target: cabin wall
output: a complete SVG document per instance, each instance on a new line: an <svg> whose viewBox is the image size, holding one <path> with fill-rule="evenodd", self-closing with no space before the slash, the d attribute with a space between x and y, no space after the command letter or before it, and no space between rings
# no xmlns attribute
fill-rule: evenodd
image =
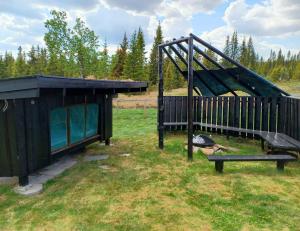
<svg viewBox="0 0 300 231"><path fill-rule="evenodd" d="M99 105L99 118L97 135L97 139L90 140L89 142L81 142L78 146L84 146L89 143L93 142L97 140L103 141L112 137L112 95L108 94L82 95L75 95L71 93L63 95L62 93L58 94L53 94L53 92L43 92L39 98L11 100L9 100L9 106L6 112L0 112L0 176L24 176L50 164L55 155L51 151L50 128L50 111L56 108L88 103L95 103ZM72 148L66 148L61 152L65 152ZM59 155L59 152L54 153Z"/></svg>
<svg viewBox="0 0 300 231"><path fill-rule="evenodd" d="M15 121L16 121L15 113L15 109L16 103L14 100L8 100L8 108L4 113L1 109L0 114L0 176L9 176L18 175L18 171L17 150ZM3 109L4 105L4 101L1 101L0 108Z"/></svg>

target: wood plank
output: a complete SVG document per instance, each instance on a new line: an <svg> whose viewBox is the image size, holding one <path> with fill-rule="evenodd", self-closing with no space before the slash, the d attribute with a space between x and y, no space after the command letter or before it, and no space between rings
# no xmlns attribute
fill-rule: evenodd
<svg viewBox="0 0 300 231"><path fill-rule="evenodd" d="M262 123L261 121L262 126L262 130L265 131L269 131L268 123L269 119L269 98L267 97L263 97L262 100Z"/></svg>
<svg viewBox="0 0 300 231"><path fill-rule="evenodd" d="M248 113L247 120L248 118L247 125L247 129L252 130L254 129L254 106L255 108L254 102L254 98L252 97L248 97ZM253 138L253 136L250 132L249 135L247 132L247 137Z"/></svg>
<svg viewBox="0 0 300 231"><path fill-rule="evenodd" d="M203 104L203 99L202 97L198 97L198 118L197 122L200 122L201 124L202 120L203 107L202 102ZM203 127L199 126L199 130L202 130L202 128Z"/></svg>
<svg viewBox="0 0 300 231"><path fill-rule="evenodd" d="M223 155L211 155L207 157L209 161L215 161L219 160L226 161L277 161L279 160L294 161L298 159L290 155L282 154L280 155Z"/></svg>
<svg viewBox="0 0 300 231"><path fill-rule="evenodd" d="M216 124L217 118L217 97L212 97L212 124ZM212 132L216 132L216 129L214 128L213 127Z"/></svg>
<svg viewBox="0 0 300 231"><path fill-rule="evenodd" d="M236 96L238 97L234 97L235 102L234 103L234 127L240 128L240 116L241 110L240 112L241 97ZM234 134L238 136L239 134L240 133L236 133Z"/></svg>
<svg viewBox="0 0 300 231"><path fill-rule="evenodd" d="M202 123L207 123L207 102L208 98L207 97L203 97L203 112L202 119ZM206 127L202 127L202 131L206 131Z"/></svg>
<svg viewBox="0 0 300 231"><path fill-rule="evenodd" d="M217 106L218 110L217 108L218 113L217 111L218 114L217 115L217 125L222 125L222 121L223 105L223 97L217 97L218 102ZM221 129L217 129L217 132L220 133L222 132Z"/></svg>
<svg viewBox="0 0 300 231"><path fill-rule="evenodd" d="M209 97L207 99L207 123L210 124L212 123L212 99L213 98ZM207 127L207 132L210 132L211 130L211 128L209 127Z"/></svg>
<svg viewBox="0 0 300 231"><path fill-rule="evenodd" d="M228 97L224 97L223 100L223 121L222 125L224 126L228 126L228 103L229 103L228 101ZM226 131L222 130L222 134L223 133Z"/></svg>
<svg viewBox="0 0 300 231"><path fill-rule="evenodd" d="M284 133L285 133L286 129L286 104L287 98L285 97L281 97L279 98L278 113L278 121L277 132Z"/></svg>
<svg viewBox="0 0 300 231"><path fill-rule="evenodd" d="M187 112L188 114L187 107L187 97L184 97L182 98L183 102L183 121L186 122L187 122ZM183 126L184 131L186 128L187 130L187 126Z"/></svg>
<svg viewBox="0 0 300 231"><path fill-rule="evenodd" d="M278 113L277 110L278 98L272 98L271 101L270 106L270 110L269 115L270 113L269 129L270 132L276 132L276 129L277 125L276 125Z"/></svg>
<svg viewBox="0 0 300 231"><path fill-rule="evenodd" d="M297 140L299 140L300 142L300 99L297 99L297 116L298 114L297 119L298 122L297 127Z"/></svg>
<svg viewBox="0 0 300 231"><path fill-rule="evenodd" d="M247 125L247 101L248 97L242 97L241 100L241 128L247 129L245 128L247 128L246 123ZM242 132L241 135L242 137L246 137L246 133Z"/></svg>
<svg viewBox="0 0 300 231"><path fill-rule="evenodd" d="M198 117L197 113L199 112L197 110L198 106L197 108L198 101L198 97L194 96L196 97L193 97L193 121L196 122ZM194 125L193 129L195 130L197 129L196 125Z"/></svg>
<svg viewBox="0 0 300 231"><path fill-rule="evenodd" d="M228 126L230 127L234 127L235 115L235 97L229 97L229 111L228 116L229 114L228 122ZM229 132L229 134L234 136L235 135L237 134L234 132Z"/></svg>
<svg viewBox="0 0 300 231"><path fill-rule="evenodd" d="M261 98L259 97L255 97L255 103L254 120L254 130L259 131L261 131ZM254 136L255 138L259 138L258 136Z"/></svg>
<svg viewBox="0 0 300 231"><path fill-rule="evenodd" d="M28 170L27 163L28 165L27 156L27 147L26 142L27 144L26 133L25 116L24 101L22 100L16 100L15 103L15 122L17 129L18 127L18 132L16 133L18 160L19 165L18 168L18 176L20 177L24 177L29 175Z"/></svg>

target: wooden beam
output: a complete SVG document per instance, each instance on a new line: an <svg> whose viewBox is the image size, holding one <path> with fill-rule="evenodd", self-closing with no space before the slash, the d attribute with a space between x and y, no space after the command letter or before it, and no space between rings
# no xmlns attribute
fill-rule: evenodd
<svg viewBox="0 0 300 231"><path fill-rule="evenodd" d="M162 50L163 48L163 50L171 61L175 66L184 78L186 79L186 75L185 77L184 73L176 62L168 51L163 47ZM195 92L199 95L201 95L198 89L194 87Z"/></svg>
<svg viewBox="0 0 300 231"><path fill-rule="evenodd" d="M227 73L231 76L243 86L251 92L256 96L261 96L260 93L255 90L246 84L242 81L241 80L237 80L237 77L224 67L220 64L207 55L207 54L196 46L194 46L194 50L216 66L218 67Z"/></svg>
<svg viewBox="0 0 300 231"><path fill-rule="evenodd" d="M222 52L216 48L210 45L210 44L199 38L193 34L190 35L194 38L192 39L196 40L199 43L213 51L219 55L223 58L240 68L250 73L258 78L263 78L257 74L239 63L228 56L226 55ZM283 94L287 96L291 95L290 94L284 91L273 84L274 83L269 82L272 86L275 89L279 91Z"/></svg>
<svg viewBox="0 0 300 231"><path fill-rule="evenodd" d="M188 41L189 38L187 37L182 37L184 38L177 39L169 42L165 42L165 43L159 45L159 47L164 47L172 45L178 43L186 41Z"/></svg>
<svg viewBox="0 0 300 231"><path fill-rule="evenodd" d="M179 58L185 65L188 69L188 63L182 56L178 50L171 45L170 47L169 45L170 48ZM199 75L199 73L195 72L194 73L198 78L205 86L213 95L217 95L216 94L210 86L203 81Z"/></svg>
<svg viewBox="0 0 300 231"><path fill-rule="evenodd" d="M158 70L159 78L159 82L158 89L159 87L158 102L158 122L159 140L159 148L162 149L164 148L164 124L163 126L164 118L164 114L163 95L164 88L163 85L163 52L162 47L159 47L158 49L159 57Z"/></svg>
<svg viewBox="0 0 300 231"><path fill-rule="evenodd" d="M188 43L189 48L188 49L188 160L191 161L193 160L193 116L194 112L193 101L193 76L194 78L193 68L192 63L193 65L193 39L191 35L188 41Z"/></svg>
<svg viewBox="0 0 300 231"><path fill-rule="evenodd" d="M216 80L221 84L230 92L235 96L237 96L237 94L221 80L218 76L213 73L209 72L208 68L203 64L195 57L193 55L193 59L197 65L198 65L205 71L210 75L214 77L215 77ZM181 49L187 54L188 52L188 50L181 44L177 44L177 46Z"/></svg>

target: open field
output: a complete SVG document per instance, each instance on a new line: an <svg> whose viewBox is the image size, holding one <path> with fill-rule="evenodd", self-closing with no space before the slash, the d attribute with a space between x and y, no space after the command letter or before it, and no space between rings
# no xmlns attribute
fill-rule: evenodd
<svg viewBox="0 0 300 231"><path fill-rule="evenodd" d="M130 94L132 95L124 94L119 94L118 98L116 100L115 98L114 106L122 108L145 108L152 107L152 108L157 106L157 98L158 94L157 90L152 88L152 90L142 94ZM292 95L300 97L300 81L285 81L287 82L282 82L274 83L278 86ZM169 91L165 91L164 94L167 95L173 95L182 96L187 95L187 88L178 88L180 89L176 89Z"/></svg>
<svg viewBox="0 0 300 231"><path fill-rule="evenodd" d="M120 109L114 111L114 131L113 146L107 147L96 144L89 146L85 154L78 155L79 163L65 172L59 177L47 183L42 194L34 197L25 197L17 195L13 192L12 186L0 186L0 230L160 230L281 230L299 230L300 224L300 162L289 163L285 171L281 173L276 171L275 163L225 163L225 174L217 174L214 170L214 163L209 163L202 153L196 153L194 162L187 162L184 148L185 134L167 134L165 151L157 150L156 120L156 109L150 109L145 119L143 109ZM213 139L220 144L234 147L239 149L238 153L260 153L259 142L237 138L226 140L223 136L213 135ZM83 155L102 154L109 154L110 158L104 161L82 162ZM99 166L103 164L110 165L110 170L103 170ZM128 153L130 157L122 157L118 155Z"/></svg>

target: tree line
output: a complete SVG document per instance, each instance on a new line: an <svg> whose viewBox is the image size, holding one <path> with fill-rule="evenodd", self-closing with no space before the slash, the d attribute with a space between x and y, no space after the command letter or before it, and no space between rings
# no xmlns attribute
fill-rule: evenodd
<svg viewBox="0 0 300 231"><path fill-rule="evenodd" d="M16 58L10 52L6 51L3 56L0 53L0 78L14 77L38 74L48 75L78 77L87 77L99 79L113 79L117 80L128 79L145 81L149 82L151 86L156 86L158 81L158 45L163 42L163 33L160 24L158 25L151 51L146 59L145 38L141 27L128 36L126 32L115 54L109 55L106 41L100 45L99 38L94 31L87 27L84 21L77 17L73 28L68 25L66 12L52 10L51 15L52 17L45 22L46 32L44 36L46 47L32 46L30 50L26 53L20 45ZM285 56L280 49L277 53L271 51L269 58L265 60L256 53L252 38L245 38L240 42L236 31L231 36L227 36L223 52L230 57L251 69L273 81L286 81L292 79L300 80L300 53L296 54L289 52ZM164 56L164 77L166 89L172 89L181 87L186 84L179 72L168 58ZM231 67L227 60L220 60L214 53L209 50L203 51L213 59L221 61L222 65L226 67ZM197 58L201 59L204 65L209 68L218 68L213 64L199 54ZM180 60L176 60L179 65L182 69L186 68Z"/></svg>

